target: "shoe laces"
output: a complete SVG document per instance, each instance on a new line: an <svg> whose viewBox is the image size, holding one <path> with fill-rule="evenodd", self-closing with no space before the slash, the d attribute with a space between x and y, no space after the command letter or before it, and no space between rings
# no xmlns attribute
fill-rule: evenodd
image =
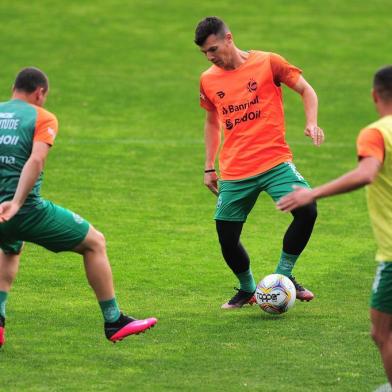
<svg viewBox="0 0 392 392"><path fill-rule="evenodd" d="M295 287L297 291L305 291L305 288L298 282L296 280L294 276L290 276L289 279L291 280Z"/></svg>
<svg viewBox="0 0 392 392"><path fill-rule="evenodd" d="M246 299L251 299L253 295L253 293L250 293L240 289L236 287L234 287L234 291L235 290L238 292L230 299L229 304L237 303L238 301L242 301Z"/></svg>

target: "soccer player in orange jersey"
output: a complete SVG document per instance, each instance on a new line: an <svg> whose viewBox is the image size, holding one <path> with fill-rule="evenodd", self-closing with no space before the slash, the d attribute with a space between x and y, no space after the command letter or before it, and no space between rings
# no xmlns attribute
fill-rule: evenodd
<svg viewBox="0 0 392 392"><path fill-rule="evenodd" d="M292 163L292 154L285 140L285 131L281 84L285 84L302 96L306 117L305 135L310 137L317 147L324 141L324 134L317 124L317 113L318 103L316 93L301 75L302 71L277 54L253 50L243 51L235 46L232 33L224 22L216 17L207 17L198 24L195 34L195 42L213 65L200 76L200 104L206 110L205 131L206 153L204 183L218 198L215 217L217 231L224 259L240 282L239 291L222 307L227 309L241 307L245 304L253 302L256 286L250 267L250 259L240 240L242 228L261 191L266 191L275 202L291 191L293 185L309 186ZM309 240L317 216L316 203L292 211L293 219L284 237L282 252L275 272L288 276L296 287L298 300L313 300L314 295L295 280L292 274L293 266ZM222 128L224 138L219 157L220 179L215 170L215 161L221 142Z"/></svg>

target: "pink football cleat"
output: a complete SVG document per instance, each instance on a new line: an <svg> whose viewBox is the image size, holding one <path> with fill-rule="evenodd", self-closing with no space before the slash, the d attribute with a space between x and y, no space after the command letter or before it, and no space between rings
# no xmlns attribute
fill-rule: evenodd
<svg viewBox="0 0 392 392"><path fill-rule="evenodd" d="M111 323L105 322L104 328L107 339L115 343L115 342L120 341L130 335L138 334L144 332L148 329L152 328L157 322L157 318L151 318L140 320L124 315L121 312L120 318L115 322Z"/></svg>
<svg viewBox="0 0 392 392"><path fill-rule="evenodd" d="M5 318L2 316L0 316L0 349L5 343Z"/></svg>

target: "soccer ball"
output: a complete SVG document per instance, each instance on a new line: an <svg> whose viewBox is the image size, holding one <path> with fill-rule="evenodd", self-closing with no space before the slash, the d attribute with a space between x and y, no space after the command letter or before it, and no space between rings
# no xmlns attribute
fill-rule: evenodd
<svg viewBox="0 0 392 392"><path fill-rule="evenodd" d="M256 293L256 299L261 309L268 313L279 314L286 312L295 305L296 294L296 290L294 285L288 277L278 274L272 274L263 278L257 286Z"/></svg>

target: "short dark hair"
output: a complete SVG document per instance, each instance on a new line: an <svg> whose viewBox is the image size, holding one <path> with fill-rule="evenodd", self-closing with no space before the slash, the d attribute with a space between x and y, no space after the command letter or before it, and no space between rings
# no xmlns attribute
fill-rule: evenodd
<svg viewBox="0 0 392 392"><path fill-rule="evenodd" d="M48 90L49 84L48 79L44 72L37 68L33 67L26 67L19 72L16 77L13 89L30 93L34 92L38 87L42 87L45 91Z"/></svg>
<svg viewBox="0 0 392 392"><path fill-rule="evenodd" d="M388 65L383 67L376 72L374 76L373 86L375 90L383 101L392 101L392 65Z"/></svg>
<svg viewBox="0 0 392 392"><path fill-rule="evenodd" d="M207 17L198 23L195 32L195 38L194 42L199 46L202 46L210 35L213 34L218 36L219 35L223 36L227 32L229 31L228 27L225 22L217 17L213 16L214 17Z"/></svg>

